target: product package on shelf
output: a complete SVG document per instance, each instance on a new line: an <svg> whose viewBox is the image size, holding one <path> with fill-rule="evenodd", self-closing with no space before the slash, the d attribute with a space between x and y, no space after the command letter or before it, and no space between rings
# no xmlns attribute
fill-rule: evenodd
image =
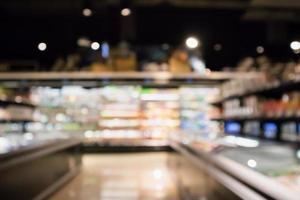
<svg viewBox="0 0 300 200"><path fill-rule="evenodd" d="M20 88L22 89L8 88L0 87L0 103L3 104L24 104L32 107L33 106L31 101L30 98L30 91L27 89Z"/></svg>
<svg viewBox="0 0 300 200"><path fill-rule="evenodd" d="M235 118L252 117L256 117L261 116L262 113L261 112L262 110L260 105L261 101L258 97L254 96L248 96L250 97L246 97L242 100L241 100L237 98L229 100L223 103L224 109L223 113L224 112L223 116L226 118L231 118L231 117Z"/></svg>
<svg viewBox="0 0 300 200"><path fill-rule="evenodd" d="M101 133L104 138L108 139L127 138L131 138L142 139L144 135L140 131L141 120L140 119L141 112L140 109L140 92L141 88L138 86L121 86L109 85L111 86L106 86L100 89L101 106L100 117L98 124Z"/></svg>
<svg viewBox="0 0 300 200"><path fill-rule="evenodd" d="M280 98L268 98L254 95L245 97L241 99L237 98L232 99L228 100L223 103L224 111L223 117L228 118L251 118L255 117L268 118L277 118L296 117L300 117L300 93L295 91L294 91L283 94Z"/></svg>
<svg viewBox="0 0 300 200"><path fill-rule="evenodd" d="M21 133L23 130L23 125L20 123L2 123L4 124L0 124L0 135L8 133Z"/></svg>
<svg viewBox="0 0 300 200"><path fill-rule="evenodd" d="M182 86L180 89L180 100L181 112L180 110L181 118L181 128L191 137L196 141L198 137L201 138L207 138L214 137L220 133L221 131L220 127L220 123L216 121L212 121L211 119L220 117L220 110L216 106L210 105L211 99L219 95L220 91L218 88L214 87L194 86L195 87Z"/></svg>
<svg viewBox="0 0 300 200"><path fill-rule="evenodd" d="M300 141L299 123L295 122L286 122L281 125L281 139L285 141L291 141L295 142L296 141Z"/></svg>
<svg viewBox="0 0 300 200"><path fill-rule="evenodd" d="M143 88L141 95L142 111L143 109L142 129L147 137L152 138L160 139L167 138L169 134L171 134L178 130L180 124L179 115L179 94L177 89L161 89L147 88Z"/></svg>
<svg viewBox="0 0 300 200"><path fill-rule="evenodd" d="M82 86L71 85L58 88L41 86L37 87L32 87L27 95L30 102L33 106L19 105L15 104L6 106L4 110L0 108L0 117L7 119L14 117L16 119L21 116L31 120L26 121L19 132L24 131L32 133L49 133L53 132L70 134L74 136L80 136L86 141L99 144L112 143L116 142L120 144L138 143L138 141L167 141L170 135L178 133L182 129L199 134L199 132L209 137L220 132L220 124L216 121L211 121L212 118L220 117L220 108L209 104L215 99L219 98L220 92L218 87L188 86L165 88L154 88L136 85L109 85L92 88L86 88ZM17 127L2 127L2 130L15 131ZM13 115L10 113L23 113L20 115Z"/></svg>
<svg viewBox="0 0 300 200"><path fill-rule="evenodd" d="M0 121L7 122L7 123L16 122L22 123L28 121L33 121L34 119L33 114L34 116L35 110L35 106L32 101L31 103L30 96L30 91L27 89L17 89L5 88L1 87L0 90Z"/></svg>
<svg viewBox="0 0 300 200"><path fill-rule="evenodd" d="M256 137L260 136L261 132L260 122L256 120L252 120L245 122L245 123L243 127L243 133L247 136L258 136Z"/></svg>
<svg viewBox="0 0 300 200"><path fill-rule="evenodd" d="M38 106L38 111L35 116L43 123L44 131L54 131L77 132L83 132L88 129L96 129L99 118L100 102L100 95L99 89L86 89L80 86L64 86L61 88L40 87L32 88L31 93L31 97L32 101ZM28 124L29 130L34 130L41 125L36 125Z"/></svg>
<svg viewBox="0 0 300 200"><path fill-rule="evenodd" d="M294 83L299 83L300 78L300 67L299 63L292 62L282 63L273 63L268 59L264 57L257 57L256 62L257 66L252 69L265 75L258 78L244 79L232 80L227 82L222 85L222 93L223 98L227 98L233 96L242 95L253 92L257 92L261 91L275 88L285 84Z"/></svg>

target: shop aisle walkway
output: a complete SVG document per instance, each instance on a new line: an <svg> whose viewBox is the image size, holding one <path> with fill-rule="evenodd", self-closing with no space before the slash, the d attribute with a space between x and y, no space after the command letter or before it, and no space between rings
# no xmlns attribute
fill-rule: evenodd
<svg viewBox="0 0 300 200"><path fill-rule="evenodd" d="M50 200L132 200L180 200L175 182L172 178L173 177L172 170L168 168L168 159L171 153L165 153L132 153L110 154L92 154L84 155L83 160L82 172L79 175L63 188L51 197Z"/></svg>

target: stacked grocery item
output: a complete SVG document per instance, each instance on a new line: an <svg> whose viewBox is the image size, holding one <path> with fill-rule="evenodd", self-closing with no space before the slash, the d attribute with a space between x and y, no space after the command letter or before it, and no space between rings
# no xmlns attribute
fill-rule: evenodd
<svg viewBox="0 0 300 200"><path fill-rule="evenodd" d="M240 63L236 70L245 72L252 71L262 72L265 76L249 79L237 79L226 82L221 86L222 96L217 103L222 111L222 117L216 120L224 121L224 132L230 134L252 136L270 139L288 141L300 141L300 131L299 127L300 111L300 94L298 91L300 84L300 64L295 62L277 63L272 62L264 56L256 59L249 58Z"/></svg>
<svg viewBox="0 0 300 200"><path fill-rule="evenodd" d="M233 80L229 81L222 85L222 98L228 98L234 96L242 95L250 93L253 93L270 89L278 87L285 84L296 83L300 81L300 63L296 62L285 62L287 63L281 62L282 63L271 62L268 58L264 57L258 57L255 62L251 62L250 67L248 62L242 62L237 66L236 71L254 71L263 73L266 76L262 77L258 77L254 79L243 79L241 76L241 79Z"/></svg>
<svg viewBox="0 0 300 200"><path fill-rule="evenodd" d="M88 144L104 144L129 144L138 143L138 141L166 141L170 136L182 130L196 137L201 134L209 137L220 133L220 123L211 120L211 118L220 117L220 108L210 105L210 102L219 97L220 92L218 88L213 86L205 87L200 85L188 86L162 87L149 87L138 85L107 85L89 88L73 85L54 87L42 86L32 87L24 93L3 89L2 95L0 95L2 108L13 113L18 113L14 117L14 122L0 124L0 132L5 133L11 132L18 133L64 133L76 136L83 137ZM0 110L0 114L7 120L13 115L8 116ZM30 110L30 113L20 112L23 107ZM27 122L23 120L27 115L31 115ZM9 97L15 101L3 101Z"/></svg>
<svg viewBox="0 0 300 200"><path fill-rule="evenodd" d="M265 117L273 118L294 117L300 117L300 93L297 91L291 91L293 92L288 92L282 95L282 97L278 99L269 98L257 96L252 96L246 97L241 100L238 98L228 100L223 103L224 111L224 118L242 118Z"/></svg>
<svg viewBox="0 0 300 200"><path fill-rule="evenodd" d="M27 124L28 130L33 132L38 131L48 131L79 132L89 129L96 129L99 116L99 100L98 96L99 90L97 89L86 89L82 87L78 86L65 86L61 88L40 87L32 88L31 91L31 99L38 107L35 117L39 119L40 123L31 123Z"/></svg>
<svg viewBox="0 0 300 200"><path fill-rule="evenodd" d="M179 94L177 89L161 89L147 88L143 88L141 92L141 102L143 114L142 124L141 128L145 133L147 137L160 139L163 138L167 138L169 134L178 130L180 124L179 115Z"/></svg>
<svg viewBox="0 0 300 200"><path fill-rule="evenodd" d="M140 90L141 90L139 86L117 86L109 85L111 86L106 86L100 89L100 98L101 102L100 106L101 108L99 113L100 115L98 123L99 137L108 138L125 138L138 139L143 138L143 134L139 130L141 125L140 118Z"/></svg>
<svg viewBox="0 0 300 200"><path fill-rule="evenodd" d="M217 87L206 87L202 86L192 87L185 86L180 88L180 93L181 115L181 129L188 131L192 134L191 132L195 132L195 137L202 135L202 138L205 134L208 138L212 135L217 134L221 132L219 122L209 120L212 118L220 117L220 109L217 107L210 104L210 101L212 101L212 98L217 98L220 92Z"/></svg>
<svg viewBox="0 0 300 200"><path fill-rule="evenodd" d="M14 122L17 121L33 121L34 117L35 105L32 104L30 100L30 93L28 90L24 89L19 89L19 90L0 87L0 121Z"/></svg>

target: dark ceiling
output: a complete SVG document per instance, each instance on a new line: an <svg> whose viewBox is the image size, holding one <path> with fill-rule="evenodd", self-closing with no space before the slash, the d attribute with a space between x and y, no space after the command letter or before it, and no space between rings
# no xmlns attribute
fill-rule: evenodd
<svg viewBox="0 0 300 200"><path fill-rule="evenodd" d="M88 0L11 0L0 2L0 60L23 59L36 59L49 65L58 55L65 55L77 50L77 39L82 36L99 41L107 41L111 44L116 45L122 40L127 40L136 46L168 43L174 46L180 45L186 36L192 34L198 36L203 42L206 62L211 66L234 65L241 57L249 55L256 55L256 47L260 45L264 46L268 55L278 59L285 59L294 56L289 47L289 42L294 39L300 38L300 30L299 26L300 18L299 14L300 0L174 0ZM120 9L125 6L132 7L132 16L124 18L120 16ZM47 52L39 52L35 46L41 41L47 42L48 46ZM93 9L93 15L88 18L82 16L82 10L85 6ZM223 45L222 51L216 52L212 47L218 43Z"/></svg>

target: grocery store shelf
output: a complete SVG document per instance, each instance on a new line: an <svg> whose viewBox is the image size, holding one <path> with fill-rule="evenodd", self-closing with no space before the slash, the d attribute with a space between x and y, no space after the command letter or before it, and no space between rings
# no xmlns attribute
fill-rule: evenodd
<svg viewBox="0 0 300 200"><path fill-rule="evenodd" d="M223 101L223 99L221 98L219 98L206 102L212 105L218 105L222 103Z"/></svg>
<svg viewBox="0 0 300 200"><path fill-rule="evenodd" d="M12 100L0 100L0 106L4 107L3 106L13 105L20 106L24 106L34 108L37 106L33 104L25 101L19 102Z"/></svg>
<svg viewBox="0 0 300 200"><path fill-rule="evenodd" d="M90 72L21 72L19 73L0 73L0 80L27 80L25 79L32 80L60 80L58 79L82 80L86 79L89 80L96 79L94 80L101 79L194 79L217 80L224 80L238 78L242 77L244 78L257 78L263 74L254 72L249 73L249 72L245 73L241 72L210 72L206 74L190 73L175 73L177 74L166 72L104 72L100 73Z"/></svg>
<svg viewBox="0 0 300 200"><path fill-rule="evenodd" d="M36 122L32 119L0 119L0 124L3 123L25 123Z"/></svg>
<svg viewBox="0 0 300 200"><path fill-rule="evenodd" d="M127 125L129 126L123 125L125 126L99 126L99 130L101 131L102 130L108 130L106 129L113 130L128 130L137 129L141 126L138 125L132 126Z"/></svg>
<svg viewBox="0 0 300 200"><path fill-rule="evenodd" d="M140 74L132 73L109 73L105 72L101 73L85 72L23 72L17 73L0 73L0 80L19 80L20 78L24 80L62 80L66 79L73 80L83 80L104 79L118 79L137 78L148 78L150 77L145 77Z"/></svg>
<svg viewBox="0 0 300 200"><path fill-rule="evenodd" d="M216 121L250 121L254 120L261 121L279 121L277 122L284 121L295 121L300 120L300 116L283 116L281 117L227 117L215 118L211 118L211 120Z"/></svg>
<svg viewBox="0 0 300 200"><path fill-rule="evenodd" d="M289 91L298 90L299 90L300 85L300 81L291 81L283 83L276 85L275 85L268 87L262 87L261 89L252 91L249 91L242 94L231 95L227 97L215 101L211 103L215 105L220 105L224 102L231 99L241 98L250 96L254 95L258 96L271 97L279 97L284 93Z"/></svg>

